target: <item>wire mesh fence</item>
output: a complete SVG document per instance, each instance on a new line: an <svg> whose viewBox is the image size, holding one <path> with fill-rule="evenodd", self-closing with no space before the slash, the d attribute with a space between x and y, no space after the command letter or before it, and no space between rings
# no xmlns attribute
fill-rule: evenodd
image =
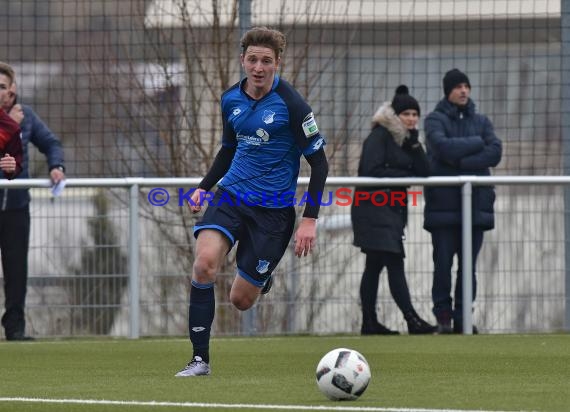
<svg viewBox="0 0 570 412"><path fill-rule="evenodd" d="M151 187L142 187L139 195L138 244L140 255L138 278L140 302L130 302L129 269L128 191L124 188L73 188L66 189L65 196L54 200L42 196L46 189L34 189L35 201L32 210L32 239L30 247L30 272L27 311L28 328L35 336L84 336L99 335L130 336L132 304L140 317L139 334L145 336L178 336L187 334L187 309L193 250L192 223L197 218L177 203L178 187L167 187L171 202L161 207L152 206L147 198ZM549 332L564 330L567 299L565 291L564 227L558 223L565 218L562 186L532 184L530 179L527 186L498 186L496 230L488 232L478 262L478 293L474 308L474 321L481 331L488 333ZM308 257L300 259L294 256L292 243L275 272L275 284L271 292L256 304L252 324L243 323L243 314L230 305L228 295L235 274L235 255L230 253L216 282L217 310L214 333L219 336L230 335L302 333L359 333L362 318L359 299L359 285L364 267L363 254L354 246L349 207L335 195L339 187L328 186L334 202L323 208L316 251ZM412 187L419 193L416 206L409 207L409 221L406 234L406 274L415 308L426 318L431 319L432 249L429 233L423 230L423 187ZM385 270L381 275L378 304L379 318L389 326L405 332L405 321L390 295Z"/></svg>
<svg viewBox="0 0 570 412"><path fill-rule="evenodd" d="M30 104L65 143L68 174L79 177L126 176L202 176L220 145L219 99L223 91L239 80L239 10L248 8L252 25L267 25L283 30L289 40L282 62L281 73L307 98L328 141L327 149L333 175L354 175L362 142L369 130L371 116L383 101L391 99L398 84L406 83L420 104L423 114L429 113L443 96L442 77L446 71L456 66L470 76L473 99L481 112L490 115L497 133L504 143L504 157L496 172L502 174L561 174L561 134L563 69L561 1L542 0L428 1L299 0L259 1L229 0L221 2L189 0L117 1L104 0L84 1L63 0L46 2L26 0L7 3L0 32L6 40L3 58L15 67L21 102ZM46 167L41 155L32 156L34 176L43 176Z"/></svg>

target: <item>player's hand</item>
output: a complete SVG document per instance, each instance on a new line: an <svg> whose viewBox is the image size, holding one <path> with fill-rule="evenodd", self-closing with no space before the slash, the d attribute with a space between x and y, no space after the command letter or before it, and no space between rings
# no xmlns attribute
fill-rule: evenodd
<svg viewBox="0 0 570 412"><path fill-rule="evenodd" d="M1 170L6 173L10 174L15 172L16 170L16 162L15 158L8 154L5 154L0 160L0 170Z"/></svg>
<svg viewBox="0 0 570 412"><path fill-rule="evenodd" d="M8 113L11 118L17 123L20 125L24 118L24 113L21 105L19 104L15 104L10 110Z"/></svg>
<svg viewBox="0 0 570 412"><path fill-rule="evenodd" d="M299 257L303 256L307 256L314 248L316 240L317 220L313 218L303 217L299 226L295 234L295 255Z"/></svg>
<svg viewBox="0 0 570 412"><path fill-rule="evenodd" d="M203 197L202 193L206 192L206 190L199 188L198 188L191 194L191 199L194 204L190 202L188 202L188 206L192 213L197 213L201 211L201 203L203 199Z"/></svg>

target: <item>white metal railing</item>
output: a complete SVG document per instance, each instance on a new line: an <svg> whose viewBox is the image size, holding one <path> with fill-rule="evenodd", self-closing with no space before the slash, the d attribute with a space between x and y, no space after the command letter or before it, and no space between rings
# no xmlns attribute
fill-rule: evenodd
<svg viewBox="0 0 570 412"><path fill-rule="evenodd" d="M491 185L570 185L570 176L465 176L416 178L379 178L357 177L329 177L326 185L339 187L348 186L462 186L462 242L463 273L472 273L472 212L472 186ZM139 292L139 225L138 220L139 208L138 203L139 189L145 187L167 187L180 186L190 188L198 185L202 178L150 178L127 177L123 178L71 178L66 180L66 186L72 188L91 188L96 187L129 188L129 231L128 250L130 319L129 328L129 338L139 338L140 297ZM472 334L472 276L463 276L463 334ZM16 180L0 180L0 188L49 188L51 184L48 179L20 179ZM570 331L570 271L566 267L565 278L565 312L564 329ZM300 177L297 182L301 187L309 184L309 177Z"/></svg>

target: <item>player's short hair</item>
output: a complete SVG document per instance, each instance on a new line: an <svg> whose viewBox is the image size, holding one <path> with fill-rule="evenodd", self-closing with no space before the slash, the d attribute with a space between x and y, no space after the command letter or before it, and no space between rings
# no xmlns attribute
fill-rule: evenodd
<svg viewBox="0 0 570 412"><path fill-rule="evenodd" d="M265 27L253 27L244 34L241 39L241 45L242 51L244 54L249 46L260 46L267 47L273 50L275 53L276 58L279 58L284 51L286 44L286 39L284 34L279 31Z"/></svg>
<svg viewBox="0 0 570 412"><path fill-rule="evenodd" d="M0 74L7 76L10 80L11 83L13 83L15 79L15 73L12 67L8 64L0 61Z"/></svg>

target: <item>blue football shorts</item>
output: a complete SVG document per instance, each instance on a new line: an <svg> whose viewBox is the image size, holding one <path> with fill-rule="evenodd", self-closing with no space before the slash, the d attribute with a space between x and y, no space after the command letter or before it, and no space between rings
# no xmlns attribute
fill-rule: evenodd
<svg viewBox="0 0 570 412"><path fill-rule="evenodd" d="M222 232L229 240L233 248L237 241L237 269L240 276L257 287L263 286L283 256L290 241L294 229L296 217L294 207L274 208L247 205L240 202L233 196L219 187L208 206L203 217L194 227L194 236L197 238L201 230L212 229Z"/></svg>

